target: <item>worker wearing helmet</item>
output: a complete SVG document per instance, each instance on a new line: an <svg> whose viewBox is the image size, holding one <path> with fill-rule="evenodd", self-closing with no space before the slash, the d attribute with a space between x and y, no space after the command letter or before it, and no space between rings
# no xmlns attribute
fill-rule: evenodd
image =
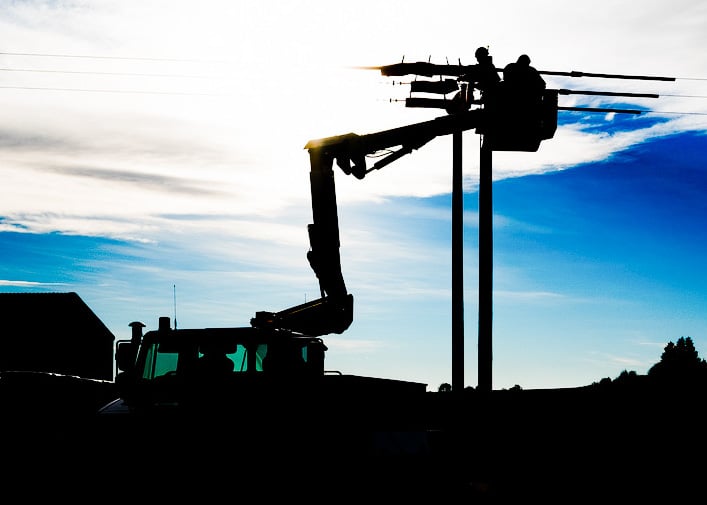
<svg viewBox="0 0 707 505"><path fill-rule="evenodd" d="M484 97L490 91L494 89L501 80L495 67L492 57L486 47L478 47L475 52L477 63L470 72L460 77L459 80L467 81L481 91L482 101Z"/></svg>
<svg viewBox="0 0 707 505"><path fill-rule="evenodd" d="M527 54L523 54L518 57L517 62L509 63L503 70L504 81L506 88L515 92L521 92L534 95L541 95L543 90L547 87L544 80L536 69L530 65L531 59Z"/></svg>

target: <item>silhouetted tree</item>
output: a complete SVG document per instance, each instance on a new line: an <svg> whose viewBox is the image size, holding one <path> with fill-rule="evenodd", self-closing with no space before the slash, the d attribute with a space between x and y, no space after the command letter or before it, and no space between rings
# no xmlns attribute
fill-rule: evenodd
<svg viewBox="0 0 707 505"><path fill-rule="evenodd" d="M691 337L680 337L676 343L670 342L666 345L659 361L648 370L648 376L659 384L687 386L707 383L707 362L699 357Z"/></svg>
<svg viewBox="0 0 707 505"><path fill-rule="evenodd" d="M623 370L617 378L617 380L631 380L631 379L636 377L637 375L636 371L631 371Z"/></svg>
<svg viewBox="0 0 707 505"><path fill-rule="evenodd" d="M450 392L452 389L451 385L448 383L441 383L438 388L438 392Z"/></svg>
<svg viewBox="0 0 707 505"><path fill-rule="evenodd" d="M623 389L630 388L636 388L640 386L644 383L646 376L637 374L637 371L632 371L624 370L609 384L613 384L615 388L616 387L623 388Z"/></svg>

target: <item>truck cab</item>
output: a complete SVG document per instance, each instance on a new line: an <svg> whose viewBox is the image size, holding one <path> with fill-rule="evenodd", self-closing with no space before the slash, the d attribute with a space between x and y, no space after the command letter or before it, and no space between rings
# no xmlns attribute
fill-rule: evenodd
<svg viewBox="0 0 707 505"><path fill-rule="evenodd" d="M327 348L321 338L273 328L235 327L193 329L171 329L169 317L161 317L158 329L142 334L142 323L132 323L133 339L116 342L116 384L120 398L100 409L100 415L135 413L144 415L173 410L183 412L196 405L224 408L236 406L248 397L252 400L255 396L273 395L298 385L305 390L317 389L324 375L324 355Z"/></svg>

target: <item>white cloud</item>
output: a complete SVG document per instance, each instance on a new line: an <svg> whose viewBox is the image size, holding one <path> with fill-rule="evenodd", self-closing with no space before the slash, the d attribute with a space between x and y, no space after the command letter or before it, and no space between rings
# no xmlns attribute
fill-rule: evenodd
<svg viewBox="0 0 707 505"><path fill-rule="evenodd" d="M15 287L25 288L48 287L54 287L64 285L61 283L49 283L30 281L16 280L12 280L0 279L0 286Z"/></svg>
<svg viewBox="0 0 707 505"><path fill-rule="evenodd" d="M5 6L0 21L9 51L0 55L0 67L53 72L0 72L0 86L56 89L48 90L0 88L0 152L4 189L0 212L9 221L35 230L107 235L153 240L163 227L178 227L163 216L192 215L227 215L274 218L291 207L309 207L307 140L350 132L364 134L429 119L443 111L408 109L387 99L406 96L405 86L394 86L375 71L351 70L348 66L424 60L470 63L476 45L489 45L498 67L526 52L540 69L699 77L707 74L707 65L698 48L703 47L706 7L699 1L682 1L679 8L659 1L644 2L638 11L631 1L601 1L588 6L542 1L504 1L476 6L465 15L449 15L459 9L458 3L444 1L434 9L442 14L438 19L425 3L412 1L402 11L397 4L361 3L335 7L325 2L202 2L196 10L192 2L156 1L24 2ZM560 126L553 140L543 142L538 153L494 153L495 179L563 169L580 163L599 160L651 137L707 128L705 115L666 116L671 120L649 128L611 134L589 133L579 125ZM336 174L339 202L376 201L395 196L423 197L448 193L451 187L451 139L441 137L362 181ZM660 92L667 96L642 101L662 111L704 112L704 101L675 96L705 94L701 81L658 82L547 77L549 86ZM478 136L468 131L464 138L464 167L467 189L473 189L478 179ZM600 99L575 95L560 97L564 104L596 105ZM30 57L12 53L58 54L108 57L104 58ZM611 123L611 116L594 115L591 121ZM150 93L104 93L97 90L145 91ZM235 233L249 233L240 223ZM58 89L89 89L95 91L62 91Z"/></svg>

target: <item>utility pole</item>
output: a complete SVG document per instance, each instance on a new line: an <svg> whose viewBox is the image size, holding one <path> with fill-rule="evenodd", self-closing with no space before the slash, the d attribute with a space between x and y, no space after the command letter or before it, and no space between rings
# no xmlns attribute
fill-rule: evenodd
<svg viewBox="0 0 707 505"><path fill-rule="evenodd" d="M536 152L542 141L552 139L556 131L558 111L642 114L640 109L631 109L558 106L558 95L579 94L597 96L659 98L658 94L562 89L546 89L538 96L540 107L534 106L534 114L528 117L527 110L518 110L517 96L507 88L488 104L483 98L476 100L471 85L482 70L478 65L439 65L428 62L402 62L389 65L358 68L379 70L383 76L417 76L410 83L410 96L404 100L406 107L445 109L449 115L412 125L361 136L352 133L310 142L307 148L328 149L344 172L361 179L368 173L378 169L421 147L437 136L453 134L452 221L452 391L461 391L464 387L464 334L462 132L474 128L483 136L480 154L479 212L478 345L478 391L492 392L493 245L492 151L511 151ZM554 71L539 71L540 74L562 76L674 81L675 77L669 77ZM365 165L364 155L400 145L368 169ZM413 97L412 93L438 94L444 98ZM448 93L457 93L449 99Z"/></svg>
<svg viewBox="0 0 707 505"><path fill-rule="evenodd" d="M478 390L486 392L492 391L492 318L493 264L492 185L492 148L489 141L488 136L484 136L480 152L479 212L479 222L478 303L479 307L478 320Z"/></svg>
<svg viewBox="0 0 707 505"><path fill-rule="evenodd" d="M453 166L452 189L452 392L461 392L464 388L464 305L463 292L464 288L463 275L463 205L462 162L462 130L457 130L452 134L453 140Z"/></svg>

